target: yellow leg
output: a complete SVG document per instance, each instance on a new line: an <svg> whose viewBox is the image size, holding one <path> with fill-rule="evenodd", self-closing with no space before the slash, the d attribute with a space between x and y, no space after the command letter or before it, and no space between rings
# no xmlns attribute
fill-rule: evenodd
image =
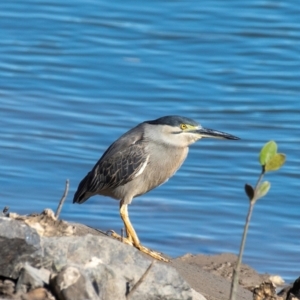
<svg viewBox="0 0 300 300"><path fill-rule="evenodd" d="M124 243L132 245L141 251L145 253L158 260L168 262L169 260L165 258L159 253L151 250L141 245L138 237L130 221L128 213L128 205L123 203L123 201L120 201L120 215L123 221L125 228L127 236L127 238L123 238L114 232L113 232L111 236L118 239L123 241Z"/></svg>

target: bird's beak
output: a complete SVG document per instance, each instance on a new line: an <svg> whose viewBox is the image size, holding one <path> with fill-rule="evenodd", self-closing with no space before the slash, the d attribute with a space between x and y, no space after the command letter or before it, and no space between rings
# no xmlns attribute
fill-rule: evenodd
<svg viewBox="0 0 300 300"><path fill-rule="evenodd" d="M238 140L239 138L235 136L228 134L224 132L218 131L212 129L202 128L203 127L194 130L191 130L191 132L193 132L196 134L201 136L201 138L214 138L225 139Z"/></svg>

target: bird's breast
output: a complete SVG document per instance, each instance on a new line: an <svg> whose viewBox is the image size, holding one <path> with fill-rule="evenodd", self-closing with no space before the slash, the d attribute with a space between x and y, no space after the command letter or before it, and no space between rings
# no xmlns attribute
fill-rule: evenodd
<svg viewBox="0 0 300 300"><path fill-rule="evenodd" d="M188 148L176 148L171 151L163 147L158 150L155 155L150 155L148 164L146 169L144 173L144 181L148 183L148 189L150 190L166 182L169 178L173 176L180 167L186 158L188 153Z"/></svg>

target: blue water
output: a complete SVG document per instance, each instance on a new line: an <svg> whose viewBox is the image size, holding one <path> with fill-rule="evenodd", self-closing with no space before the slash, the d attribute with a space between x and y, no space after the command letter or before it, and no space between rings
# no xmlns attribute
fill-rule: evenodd
<svg viewBox="0 0 300 300"><path fill-rule="evenodd" d="M171 114L177 114L196 119L205 127L221 130L240 137L241 141L202 140L191 147L188 159L174 177L164 185L134 200L128 212L143 244L175 257L187 252L212 254L238 251L248 204L243 188L245 183L255 184L259 174L258 153L265 142L273 139L279 144L279 152L287 153L287 161L283 169L265 176L272 184L269 194L258 202L254 210L243 261L261 272L281 275L288 282L299 276L300 226L299 178L300 114L300 37L299 6L297 1L164 1L141 2L105 1L40 1L0 1L0 205L20 214L39 212L48 207L55 210L63 191L66 179L70 179L70 190L61 214L62 219L79 222L105 230L112 229L119 231L122 226L118 211L118 202L105 197L95 196L81 206L72 204L73 195L79 182L113 141L126 131L140 122Z"/></svg>

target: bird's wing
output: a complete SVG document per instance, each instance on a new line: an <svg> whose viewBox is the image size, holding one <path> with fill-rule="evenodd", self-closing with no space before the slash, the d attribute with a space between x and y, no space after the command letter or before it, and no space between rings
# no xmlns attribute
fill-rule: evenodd
<svg viewBox="0 0 300 300"><path fill-rule="evenodd" d="M109 188L113 188L125 184L141 174L146 166L148 162L149 156L146 152L145 147L145 141L142 139L135 141L119 150L118 149L117 145L113 144L104 154L94 167L91 173L90 181L88 185L89 187L89 192L93 193L101 190Z"/></svg>

